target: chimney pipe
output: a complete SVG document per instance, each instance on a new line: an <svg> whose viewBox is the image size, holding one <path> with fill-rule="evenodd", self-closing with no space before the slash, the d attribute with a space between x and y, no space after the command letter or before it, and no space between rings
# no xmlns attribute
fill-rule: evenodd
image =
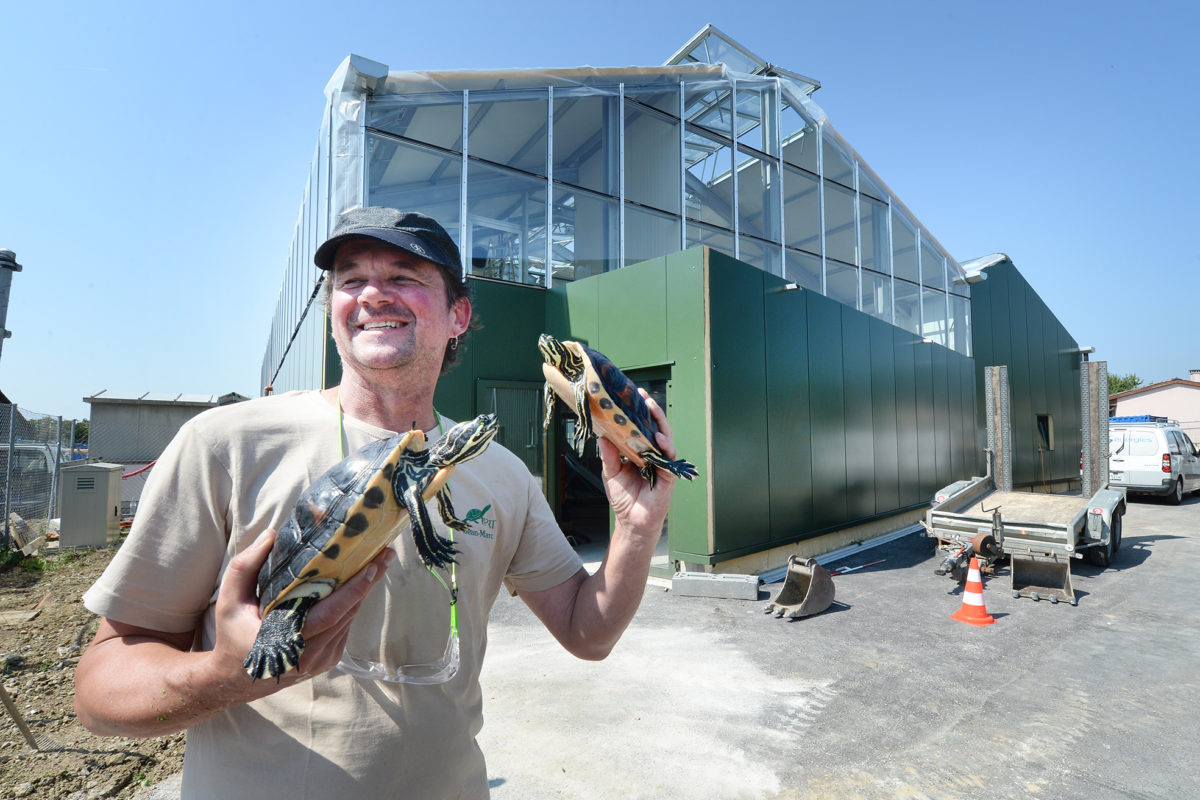
<svg viewBox="0 0 1200 800"><path fill-rule="evenodd" d="M9 299L11 282L13 273L22 270L22 266L17 262L13 251L5 249L0 249L0 353L2 353L3 341L11 336L11 332L5 328Z"/></svg>

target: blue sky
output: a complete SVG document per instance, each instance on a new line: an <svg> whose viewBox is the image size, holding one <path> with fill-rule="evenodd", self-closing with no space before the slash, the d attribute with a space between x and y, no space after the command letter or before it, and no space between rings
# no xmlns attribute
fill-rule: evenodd
<svg viewBox="0 0 1200 800"><path fill-rule="evenodd" d="M815 98L841 133L959 261L1003 250L1081 345L1093 345L1112 373L1136 373L1148 383L1183 376L1200 365L1200 267L1195 40L1200 30L1200 10L1186 2L1101 3L829 2L745 3L714 2L498 3L309 2L68 3L0 3L0 76L5 100L0 132L0 247L13 250L25 269L14 276L0 367L0 389L25 409L85 419L83 397L98 391L258 394L260 365L324 102L323 87L341 60L353 52L401 70L648 65L661 63L708 22L767 60L822 82Z"/></svg>

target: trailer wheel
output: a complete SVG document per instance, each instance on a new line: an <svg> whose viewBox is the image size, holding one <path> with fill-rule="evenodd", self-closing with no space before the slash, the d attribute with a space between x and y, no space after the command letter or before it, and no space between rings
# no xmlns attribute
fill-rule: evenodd
<svg viewBox="0 0 1200 800"><path fill-rule="evenodd" d="M1109 541L1105 546L1092 548L1087 551L1087 558L1090 563L1099 567L1106 568L1110 566L1120 545L1121 531L1121 514L1115 512L1111 518Z"/></svg>

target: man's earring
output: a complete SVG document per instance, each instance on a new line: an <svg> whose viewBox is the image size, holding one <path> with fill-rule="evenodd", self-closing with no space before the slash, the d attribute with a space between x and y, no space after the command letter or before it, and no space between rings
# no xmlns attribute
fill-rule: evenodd
<svg viewBox="0 0 1200 800"><path fill-rule="evenodd" d="M459 339L457 335L450 340L449 344L451 351L457 350L459 343Z"/></svg>

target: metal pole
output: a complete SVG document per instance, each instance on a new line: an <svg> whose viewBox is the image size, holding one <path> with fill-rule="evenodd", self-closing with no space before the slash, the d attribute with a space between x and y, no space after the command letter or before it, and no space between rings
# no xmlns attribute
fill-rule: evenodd
<svg viewBox="0 0 1200 800"><path fill-rule="evenodd" d="M10 547L9 513L12 491L12 477L15 454L15 420L17 408L15 404L9 406L8 455L6 467L4 517L3 525L4 533L3 539L5 550Z"/></svg>
<svg viewBox="0 0 1200 800"><path fill-rule="evenodd" d="M63 420L60 415L58 418L57 443L55 454L55 459L51 479L51 488L47 516L47 522L54 517L57 503L57 491L62 451L63 433L62 428Z"/></svg>
<svg viewBox="0 0 1200 800"><path fill-rule="evenodd" d="M13 251L5 249L0 249L0 352L1 354L4 339L11 337L11 332L5 328L10 292L11 281L13 273L22 270L22 266L17 262Z"/></svg>

